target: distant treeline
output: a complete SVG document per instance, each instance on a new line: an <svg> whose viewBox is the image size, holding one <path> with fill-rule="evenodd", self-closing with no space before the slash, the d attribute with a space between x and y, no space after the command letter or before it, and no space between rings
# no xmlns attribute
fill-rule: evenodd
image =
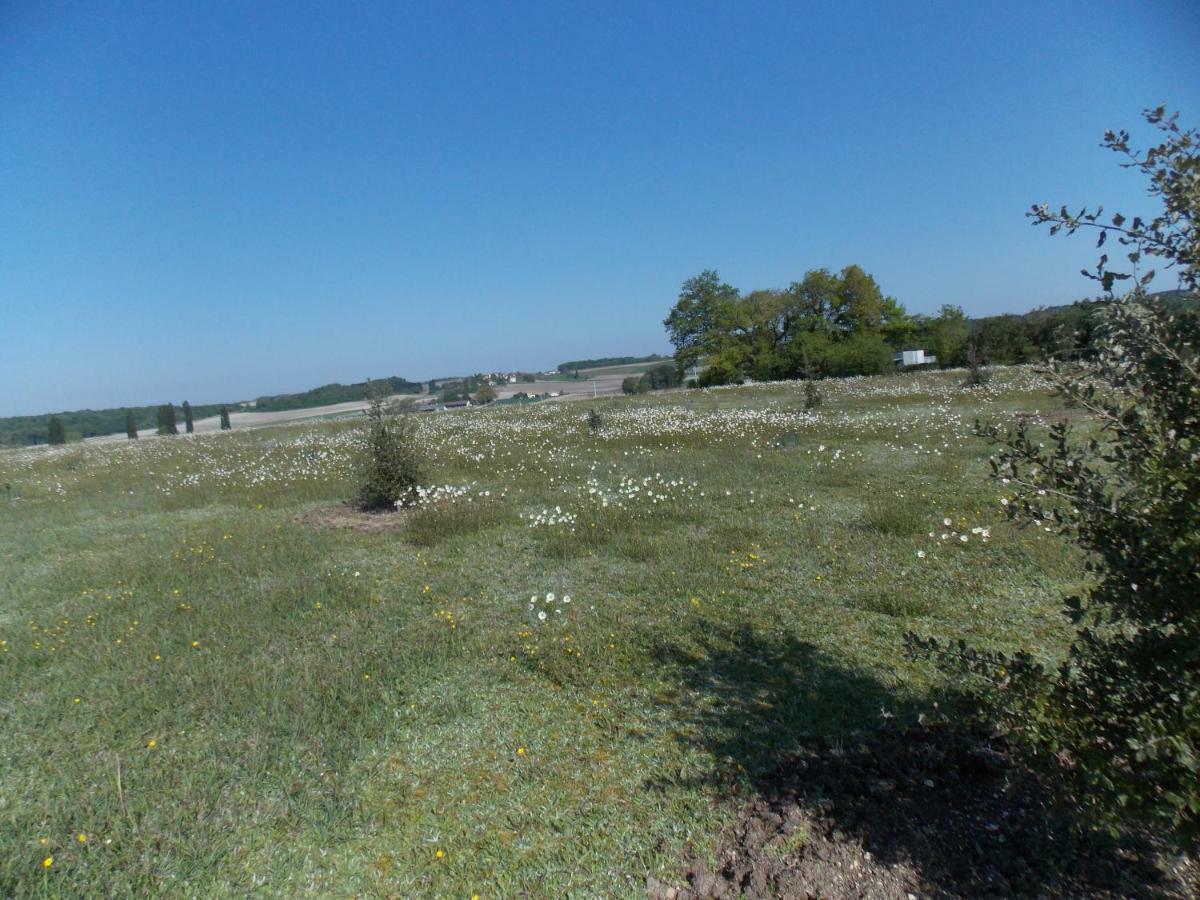
<svg viewBox="0 0 1200 900"><path fill-rule="evenodd" d="M561 363L556 367L560 373L567 374L579 370L621 365L649 362L655 362L670 358L657 354L652 354L648 356L638 357L628 356L578 360Z"/></svg>
<svg viewBox="0 0 1200 900"><path fill-rule="evenodd" d="M859 266L851 265L838 272L814 269L784 289L755 290L744 294L710 270L684 282L676 303L663 323L676 350L675 364L681 372L697 366L699 386L733 383L748 377L760 381L795 378L880 374L895 369L894 355L901 350L930 350L940 367L964 366L971 360L993 364L1032 362L1054 356L1089 357L1104 300L1094 300L1022 314L970 319L958 305L943 305L935 316L908 313L897 300L884 294L873 278ZM1175 291L1161 295L1168 303L1185 304L1187 298Z"/></svg>
<svg viewBox="0 0 1200 900"><path fill-rule="evenodd" d="M1040 361L1056 354L1086 358L1091 355L1096 330L1105 299L1079 301L1070 305L1037 309L1023 314L1010 314L968 320L968 348L973 345L980 361L986 364L1010 364ZM1200 312L1183 291L1165 291L1154 295L1175 312L1194 313ZM949 364L963 364L963 358L952 358Z"/></svg>
<svg viewBox="0 0 1200 900"><path fill-rule="evenodd" d="M345 385L338 383L327 384L304 392L298 393L263 396L254 401L253 408L258 411L285 411L361 400L365 397L366 382ZM394 376L379 380L389 385L394 393L403 394L416 394L422 392L422 384Z"/></svg>
<svg viewBox="0 0 1200 900"><path fill-rule="evenodd" d="M123 433L126 428L126 416L131 413L138 429L155 429L158 405L137 407L126 407L98 410L83 410L55 413L54 417L61 423L67 442L89 437ZM48 442L50 416L45 415L0 418L0 446L19 446L43 444ZM197 419L218 415L223 404L192 405L193 416Z"/></svg>
<svg viewBox="0 0 1200 900"><path fill-rule="evenodd" d="M126 431L127 415L131 414L138 430L156 429L159 405L148 406L62 412L52 414L62 426L67 441L75 441L83 438L122 433ZM347 385L333 383L299 393L264 396L254 401L253 408L260 411L284 411L365 399L365 386L364 382ZM48 443L51 415L43 415L0 418L0 446L23 446ZM195 420L218 415L223 406L235 411L249 407L246 403L218 403L191 407ZM398 377L383 379L395 393L406 394L420 393L423 385Z"/></svg>
<svg viewBox="0 0 1200 900"><path fill-rule="evenodd" d="M672 362L666 362L650 369L640 376L635 375L625 378L622 383L622 389L625 394L640 394L655 390L679 387L683 382L683 376L681 370Z"/></svg>

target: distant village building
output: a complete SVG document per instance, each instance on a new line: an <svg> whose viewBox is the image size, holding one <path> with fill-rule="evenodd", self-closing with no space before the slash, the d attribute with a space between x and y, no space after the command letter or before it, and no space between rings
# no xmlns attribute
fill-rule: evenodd
<svg viewBox="0 0 1200 900"><path fill-rule="evenodd" d="M474 404L469 400L457 400L444 402L434 399L416 403L413 408L415 412L436 412L454 409L470 408Z"/></svg>
<svg viewBox="0 0 1200 900"><path fill-rule="evenodd" d="M925 365L932 365L937 363L936 356L929 354L923 349L918 349L914 350L906 350L898 352L894 355L893 359L895 363L902 367L907 367Z"/></svg>
<svg viewBox="0 0 1200 900"><path fill-rule="evenodd" d="M500 386L515 383L519 380L519 373L515 372L492 372L485 374L484 379L487 383L493 386Z"/></svg>

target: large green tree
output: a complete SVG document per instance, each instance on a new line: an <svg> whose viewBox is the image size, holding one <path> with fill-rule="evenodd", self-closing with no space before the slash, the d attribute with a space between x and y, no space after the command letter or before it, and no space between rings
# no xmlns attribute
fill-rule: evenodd
<svg viewBox="0 0 1200 900"><path fill-rule="evenodd" d="M134 415L132 411L127 411L125 418L125 430L128 438L135 441L138 437L138 427Z"/></svg>
<svg viewBox="0 0 1200 900"><path fill-rule="evenodd" d="M701 363L705 368L699 379L701 385L726 384L748 376L757 380L798 377L806 370L805 358L827 374L875 374L891 366L891 345L909 338L919 326L895 299L884 295L874 278L857 265L849 265L836 274L827 269L812 270L784 290L755 290L741 296L736 288L722 282L715 271L707 271L685 283L665 324L676 349L676 361L681 370Z"/></svg>
<svg viewBox="0 0 1200 900"><path fill-rule="evenodd" d="M876 334L882 329L884 297L874 278L857 265L849 265L841 271L836 295L835 324L842 331L849 334Z"/></svg>
<svg viewBox="0 0 1200 900"><path fill-rule="evenodd" d="M676 349L676 362L685 369L702 361L706 355L717 353L727 348L728 340L736 322L739 293L737 289L721 280L716 270L706 270L699 275L684 282L675 305L664 322L670 340Z"/></svg>
<svg viewBox="0 0 1200 900"><path fill-rule="evenodd" d="M794 282L785 290L784 315L784 332L786 340L792 340L801 332L830 332L839 306L840 283L838 277L827 269L818 269L807 272L801 281Z"/></svg>
<svg viewBox="0 0 1200 900"><path fill-rule="evenodd" d="M933 351L940 365L945 367L965 364L966 353L970 335L969 321L961 307L955 305L945 304L940 309L938 314L930 324Z"/></svg>

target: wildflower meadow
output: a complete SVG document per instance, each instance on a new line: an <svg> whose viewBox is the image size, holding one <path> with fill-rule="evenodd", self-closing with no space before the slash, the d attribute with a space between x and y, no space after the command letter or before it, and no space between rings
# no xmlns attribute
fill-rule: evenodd
<svg viewBox="0 0 1200 900"><path fill-rule="evenodd" d="M801 383L782 382L597 400L598 426L572 401L412 416L428 479L391 529L367 530L315 524L305 514L352 498L359 423L351 419L263 429L0 452L0 769L0 896L646 896L647 884L680 882L683 860L708 855L770 773L804 741L847 749L895 722L928 721L951 684L904 654L908 630L951 636L990 650L1030 648L1051 665L1069 640L1058 602L1086 578L1077 553L1053 531L1007 524L1005 485L989 477L989 447L973 433L976 418L1043 429L1069 415L1030 368L995 368L986 383L964 388L961 370L824 381L820 407L806 409Z"/></svg>

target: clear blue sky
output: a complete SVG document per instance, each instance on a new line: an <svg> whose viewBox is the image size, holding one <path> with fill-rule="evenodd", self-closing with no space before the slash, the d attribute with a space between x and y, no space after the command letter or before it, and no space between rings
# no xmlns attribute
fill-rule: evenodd
<svg viewBox="0 0 1200 900"><path fill-rule="evenodd" d="M0 415L129 404L225 401L390 373L416 378L478 370L547 367L569 358L666 351L662 322L683 280L709 267L742 289L785 285L811 268L861 264L912 311L931 312L946 302L981 315L1070 301L1090 292L1077 270L1094 259L1087 239L1052 239L1022 218L1034 200L1146 210L1142 183L1097 146L1106 127L1137 126L1141 108L1164 102L1200 123L1200 5L1194 2L593 3L61 2L6 0L0 14Z"/></svg>

